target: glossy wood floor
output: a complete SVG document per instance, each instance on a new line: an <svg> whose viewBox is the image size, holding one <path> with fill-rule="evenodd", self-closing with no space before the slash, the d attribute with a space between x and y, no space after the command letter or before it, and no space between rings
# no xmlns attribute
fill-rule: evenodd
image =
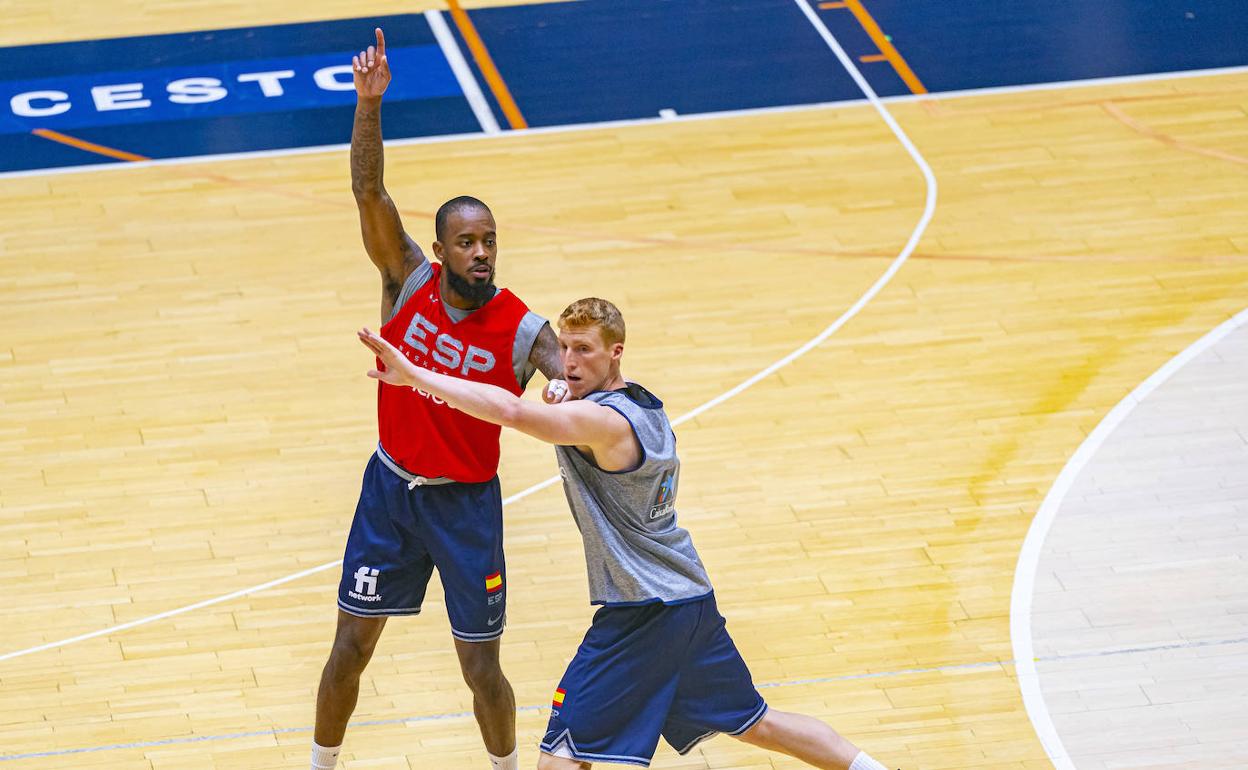
<svg viewBox="0 0 1248 770"><path fill-rule="evenodd" d="M1010 663L1010 590L1019 547L1035 510L1067 458L1112 406L1172 355L1248 304L1247 75L1233 75L892 105L940 180L940 207L916 255L853 323L789 367L678 429L684 462L680 513L708 565L731 629L771 704L826 719L892 767L921 768L1050 768L1025 713ZM373 387L353 329L377 321L378 280L360 247L344 152L0 179L0 654L150 616L315 567L340 557L363 466L375 441ZM662 396L673 418L726 390L817 334L882 273L918 220L925 191L915 166L869 108L819 110L389 148L387 181L412 233L429 243L435 206L453 194L474 193L492 204L501 229L500 280L552 318L570 299L595 293L616 300L630 324L625 373ZM316 682L332 636L334 568L269 589L124 631L0 662L0 754L106 749L10 761L5 768L305 768ZM428 601L423 617L392 622L366 675L356 719L345 746L343 768L475 768L486 764L456 665L441 601ZM502 651L518 699L522 765L533 767L549 695L590 618L579 537L556 486L507 506L511 618ZM800 767L721 737L683 758L661 747L653 767L749 770ZM504 438L503 491L520 492L555 472L551 450L514 434ZM225 7L190 5L203 27L254 21ZM329 2L303 4L307 19L354 14ZM60 39L100 36L82 11ZM3 43L30 42L8 25ZM32 2L14 8L42 25Z"/></svg>

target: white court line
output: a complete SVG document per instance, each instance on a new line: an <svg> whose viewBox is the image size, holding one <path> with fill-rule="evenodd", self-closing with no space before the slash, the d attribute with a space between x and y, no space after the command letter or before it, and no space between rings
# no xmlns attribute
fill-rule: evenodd
<svg viewBox="0 0 1248 770"><path fill-rule="evenodd" d="M914 251L934 214L937 200L937 182L929 165L901 128L832 34L804 0L794 0L807 16L816 30L862 90L889 128L918 166L926 182L926 198L923 213L903 248L884 273L851 307L815 337L797 349L726 392L706 402L672 421L674 426L688 421L730 399L815 348L861 311L866 305L892 278ZM94 638L173 616L249 594L341 565L340 559L292 575L239 591L105 629L0 655L1 661ZM506 499L504 505L520 500L557 482L559 477L553 476Z"/></svg>
<svg viewBox="0 0 1248 770"><path fill-rule="evenodd" d="M764 115L853 108L872 103L868 100L853 99L841 101L742 109L677 115L673 118L656 117L570 124L502 131L496 134L478 132L386 140L386 146L396 147L546 134L575 133L594 130ZM1003 95L1070 88L1078 88L1248 73L1248 66L1161 73L975 89L876 98L886 104L919 101L939 101L978 96ZM46 176L171 165L181 165L294 156L349 150L349 142L294 148L180 157L136 162L116 162L32 170L0 172L0 179Z"/></svg>
<svg viewBox="0 0 1248 770"><path fill-rule="evenodd" d="M1054 725L1040 686L1033 644L1031 619L1035 580L1045 540L1061 505L1078 476L1113 432L1144 399L1193 359L1235 330L1248 323L1247 308L1208 333L1170 360L1117 404L1095 428L1073 454L1047 494L1031 524L1021 549L1012 589L1010 613L1010 632L1018 682L1028 716L1048 756L1057 770L1076 770Z"/></svg>
<svg viewBox="0 0 1248 770"><path fill-rule="evenodd" d="M806 0L794 0L875 108L881 117L920 169L926 184L926 196L923 214L902 250L885 272L852 306L818 335L794 351L718 397L712 399L673 421L673 425L679 425L731 398L800 357L823 342L857 314L890 280L914 251L934 214L937 200L937 183L930 166L895 120L849 56Z"/></svg>
<svg viewBox="0 0 1248 770"><path fill-rule="evenodd" d="M157 621L261 591L317 573L341 564L340 560L300 571L271 581L154 615L145 617L103 629L9 653L0 656L0 661L6 660L42 651L61 647Z"/></svg>
<svg viewBox="0 0 1248 770"><path fill-rule="evenodd" d="M423 13L466 98L484 133L488 135L500 134L500 127L460 49L441 12L430 8Z"/></svg>

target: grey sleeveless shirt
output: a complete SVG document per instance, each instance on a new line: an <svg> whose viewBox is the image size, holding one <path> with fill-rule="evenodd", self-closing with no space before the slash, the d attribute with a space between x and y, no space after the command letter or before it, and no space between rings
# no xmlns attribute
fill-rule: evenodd
<svg viewBox="0 0 1248 770"><path fill-rule="evenodd" d="M687 531L677 525L675 504L680 463L675 450L675 435L659 400L639 385L630 382L625 390L593 392L585 398L615 410L629 421L642 450L642 459L635 469L617 472L605 471L570 445L555 447L567 499L585 544L591 604L626 605L660 602L670 604L701 598L713 590Z"/></svg>

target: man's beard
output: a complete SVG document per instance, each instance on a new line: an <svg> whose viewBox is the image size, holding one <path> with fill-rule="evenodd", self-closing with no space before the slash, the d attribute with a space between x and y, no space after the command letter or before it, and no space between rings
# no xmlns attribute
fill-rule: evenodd
<svg viewBox="0 0 1248 770"><path fill-rule="evenodd" d="M478 306L485 304L495 293L493 269L491 272L490 277L487 281L479 283L473 282L457 273L447 265L446 274L450 288L456 293L472 304Z"/></svg>

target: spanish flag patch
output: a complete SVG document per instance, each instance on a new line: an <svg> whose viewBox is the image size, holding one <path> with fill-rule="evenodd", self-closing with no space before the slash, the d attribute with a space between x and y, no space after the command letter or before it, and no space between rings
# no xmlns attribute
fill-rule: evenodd
<svg viewBox="0 0 1248 770"><path fill-rule="evenodd" d="M561 708L563 704L566 693L564 689L560 688L555 690L552 702L552 708Z"/></svg>
<svg viewBox="0 0 1248 770"><path fill-rule="evenodd" d="M503 580L500 572L495 572L485 578L485 585L487 593L495 593L501 590L503 585Z"/></svg>

